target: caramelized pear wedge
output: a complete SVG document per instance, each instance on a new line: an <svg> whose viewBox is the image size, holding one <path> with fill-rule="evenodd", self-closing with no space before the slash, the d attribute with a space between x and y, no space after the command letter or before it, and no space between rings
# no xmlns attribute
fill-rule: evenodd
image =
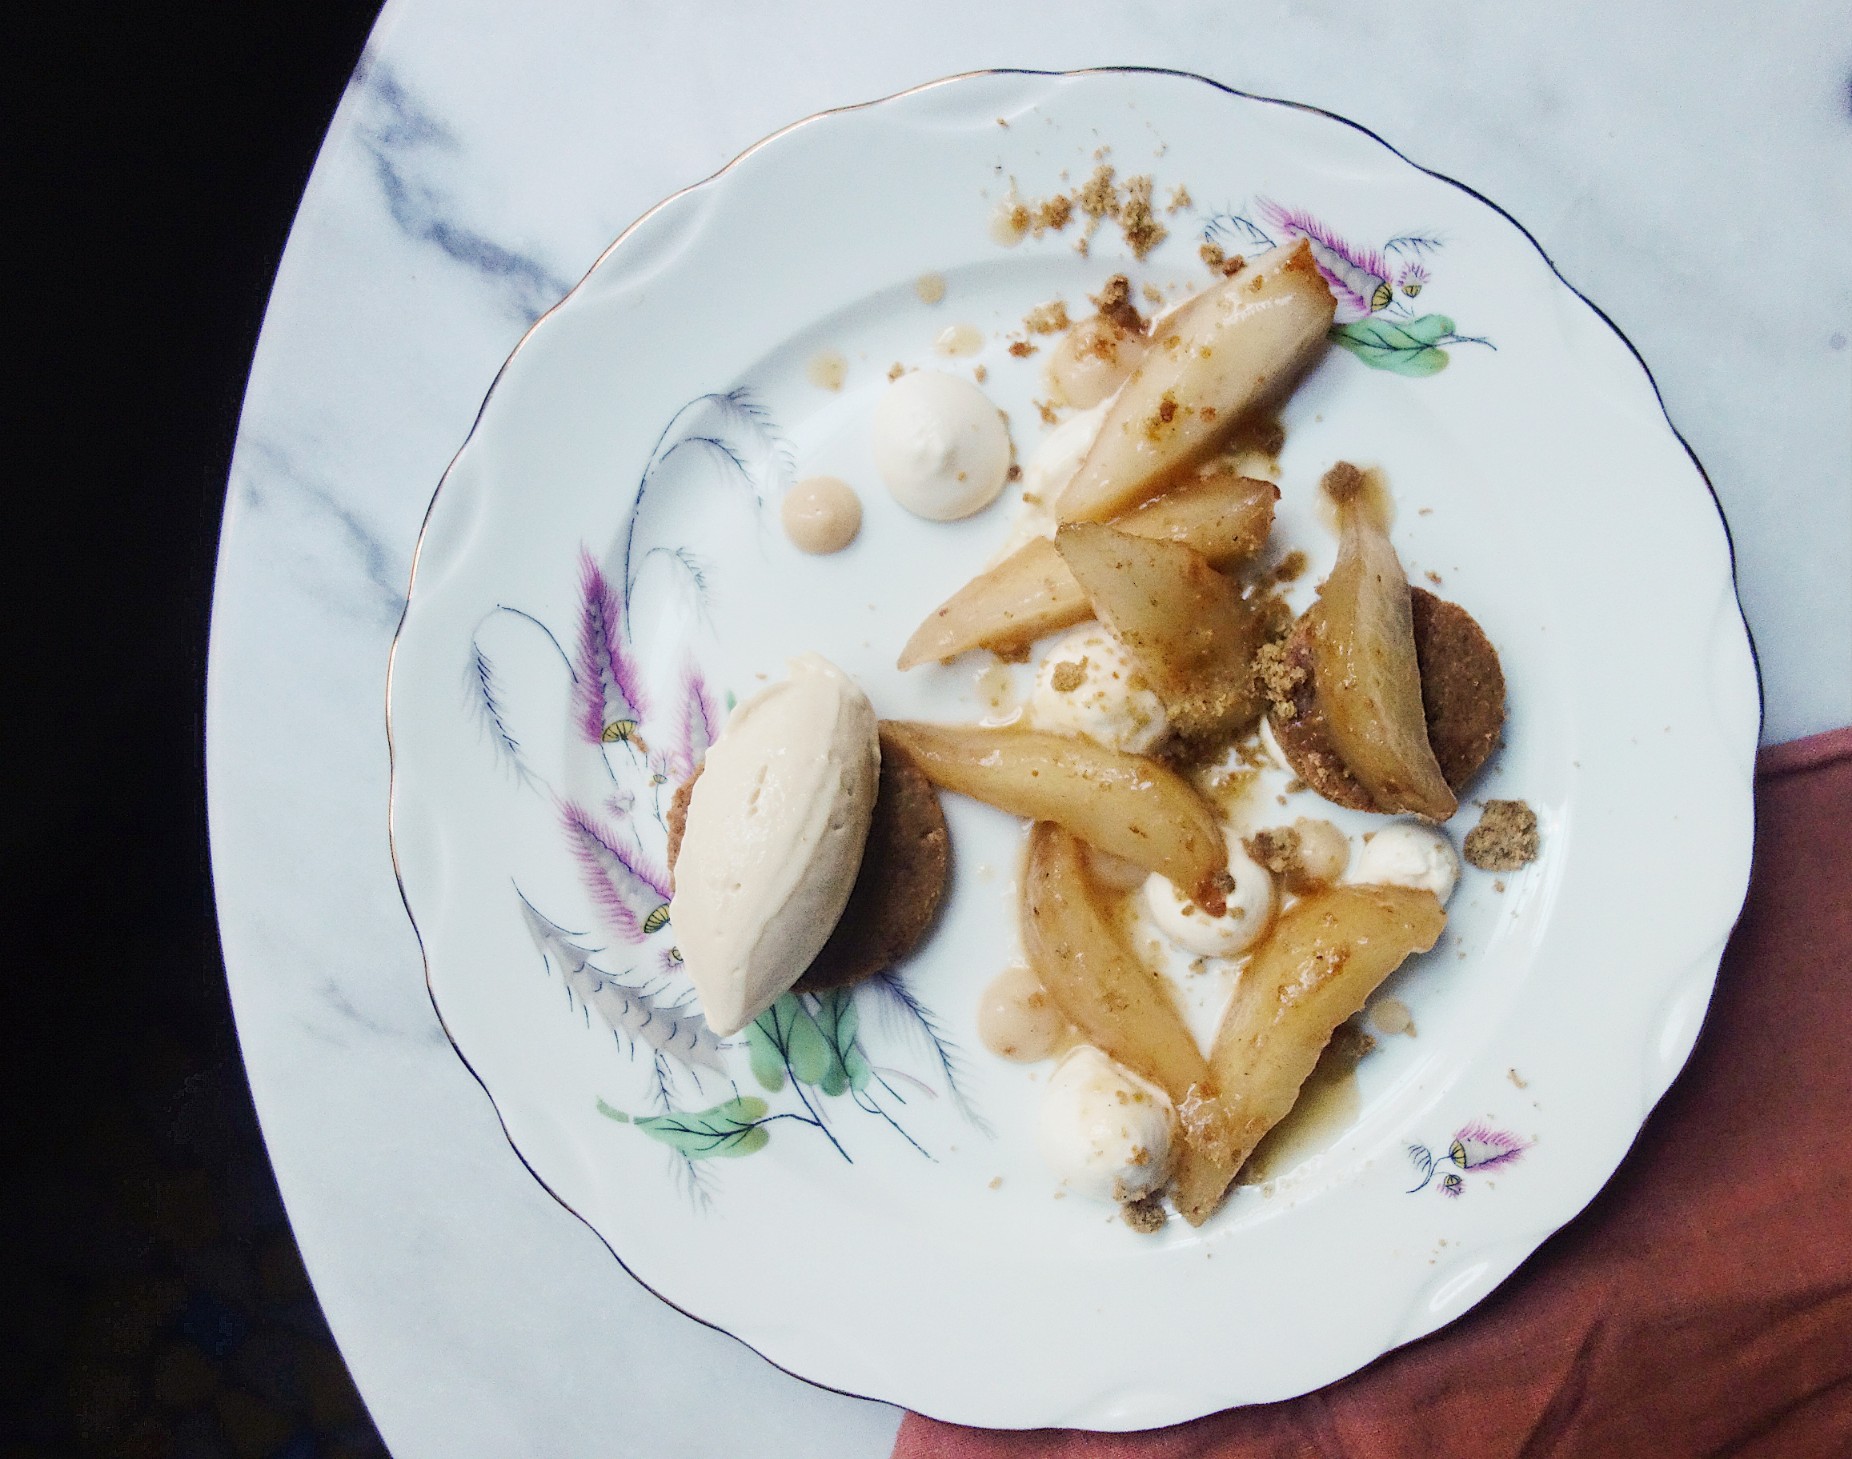
<svg viewBox="0 0 1852 1459"><path fill-rule="evenodd" d="M1458 802L1440 767L1429 740L1413 626L1410 587L1362 472L1342 462L1325 476L1322 487L1337 509L1340 551L1332 571L1318 591L1312 641L1317 701L1333 746L1346 767L1383 813L1410 812L1438 822L1453 816Z"/></svg>
<svg viewBox="0 0 1852 1459"><path fill-rule="evenodd" d="M1248 411L1281 394L1321 350L1335 312L1335 302L1303 238L1258 257L1160 323L1139 365L1115 397L1094 443L1056 505L1062 522L1105 521L1156 494L1178 471L1210 450Z"/></svg>
<svg viewBox="0 0 1852 1459"><path fill-rule="evenodd" d="M1214 570L1200 553L1181 543L1142 539L1103 524L1073 524L1059 528L1055 545L1101 620L1123 645L1163 703L1172 728L1188 739L1233 736L1254 725L1267 703L1253 671L1253 658L1265 639L1268 623L1258 607L1244 600L1237 583Z"/></svg>
<svg viewBox="0 0 1852 1459"><path fill-rule="evenodd" d="M1122 933L1100 910L1098 893L1087 873L1084 848L1063 828L1045 821L1032 829L1022 896L1023 935L1026 952L1044 991L1085 1039L1125 1067L1164 1089L1177 1106L1206 1084L1209 1066L1174 1001L1164 977L1140 960Z"/></svg>
<svg viewBox="0 0 1852 1459"><path fill-rule="evenodd" d="M1092 612L1086 597L1049 539L1037 537L965 586L921 624L903 649L897 666L904 670L980 647L1006 652L1023 648L1037 639L1084 620ZM1186 543L1216 566L1227 566L1254 557L1266 543L1279 493L1273 483L1238 475L1218 462L1117 520L1113 526L1138 537Z"/></svg>
<svg viewBox="0 0 1852 1459"><path fill-rule="evenodd" d="M885 721L881 727L911 753L931 782L1030 820L1054 822L1088 844L1165 877L1217 916L1226 903L1218 882L1226 867L1226 846L1212 811L1188 781L1156 760L1099 746L1090 740L1013 727L942 726L915 722Z"/></svg>
<svg viewBox="0 0 1852 1459"><path fill-rule="evenodd" d="M1267 1131L1288 1113L1332 1034L1408 956L1431 949L1447 922L1438 900L1429 891L1390 886L1345 885L1307 896L1285 911L1244 970L1217 1032L1210 1058L1214 1133L1196 1139L1197 1158L1181 1167L1171 1193L1179 1212L1195 1226L1215 1211L1233 1177Z"/></svg>

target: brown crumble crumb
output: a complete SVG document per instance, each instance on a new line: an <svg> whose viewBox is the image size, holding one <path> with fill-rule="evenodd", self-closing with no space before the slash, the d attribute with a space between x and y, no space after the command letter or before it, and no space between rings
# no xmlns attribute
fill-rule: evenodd
<svg viewBox="0 0 1852 1459"><path fill-rule="evenodd" d="M904 366L900 362L895 362L890 367L887 373L887 377L890 382L894 381L901 377L906 371Z"/></svg>
<svg viewBox="0 0 1852 1459"><path fill-rule="evenodd" d="M1167 302L1164 293L1154 285L1147 283L1141 287L1141 295L1149 303L1156 307L1161 307Z"/></svg>
<svg viewBox="0 0 1852 1459"><path fill-rule="evenodd" d="M1292 826L1262 830L1243 840L1243 846L1254 860L1275 876L1286 877L1303 870L1299 833Z"/></svg>
<svg viewBox="0 0 1852 1459"><path fill-rule="evenodd" d="M1225 262L1226 256L1223 249L1217 244L1211 241L1205 241L1199 245L1199 256L1207 267L1213 270L1220 270Z"/></svg>
<svg viewBox="0 0 1852 1459"><path fill-rule="evenodd" d="M996 648L992 649L993 654L1000 662L1008 664L1020 664L1028 662L1031 655L1032 644L1024 643L1019 645Z"/></svg>
<svg viewBox="0 0 1852 1459"><path fill-rule="evenodd" d="M1122 232L1128 245L1140 261L1169 235L1169 231L1156 217L1151 205L1153 182L1149 175L1140 175L1127 180L1127 195L1120 218Z"/></svg>
<svg viewBox="0 0 1852 1459"><path fill-rule="evenodd" d="M1013 482L1021 479L1023 472L1019 464L1012 462L1006 473L1007 479Z"/></svg>
<svg viewBox="0 0 1852 1459"><path fill-rule="evenodd" d="M1064 661L1054 666L1050 681L1052 690L1061 693L1068 693L1080 687L1085 681L1085 672L1089 660L1084 657L1077 661Z"/></svg>
<svg viewBox="0 0 1852 1459"><path fill-rule="evenodd" d="M1000 116L995 119L998 126L1006 128L1011 124L1003 117Z"/></svg>
<svg viewBox="0 0 1852 1459"><path fill-rule="evenodd" d="M1058 299L1039 305L1030 310L1023 320L1024 327L1030 334L1052 334L1067 330L1071 324L1064 299Z"/></svg>
<svg viewBox="0 0 1852 1459"><path fill-rule="evenodd" d="M1506 885L1502 877L1494 880L1493 886L1494 892L1502 894L1506 889Z"/></svg>
<svg viewBox="0 0 1852 1459"><path fill-rule="evenodd" d="M1050 401L1036 400L1032 402L1036 407L1042 421L1045 425L1052 426L1058 423L1059 417L1057 409Z"/></svg>
<svg viewBox="0 0 1852 1459"><path fill-rule="evenodd" d="M1012 341L1008 348L1008 353L1012 356L1018 358L1024 358L1037 352L1038 347L1026 340Z"/></svg>
<svg viewBox="0 0 1852 1459"><path fill-rule="evenodd" d="M1154 1193L1120 1204L1120 1214L1126 1225L1139 1234L1153 1234L1166 1224L1168 1217L1160 1195Z"/></svg>
<svg viewBox="0 0 1852 1459"><path fill-rule="evenodd" d="M1441 575L1433 570L1427 570L1424 575L1430 582L1436 586L1441 586L1443 582Z"/></svg>
<svg viewBox="0 0 1852 1459"><path fill-rule="evenodd" d="M1479 823L1464 839L1464 856L1472 865L1489 871L1515 871L1537 858L1540 842L1537 819L1533 810L1523 800L1491 800L1486 803Z"/></svg>
<svg viewBox="0 0 1852 1459"><path fill-rule="evenodd" d="M1425 516L1433 514L1433 508L1429 507L1423 507L1418 510L1418 515Z"/></svg>
<svg viewBox="0 0 1852 1459"><path fill-rule="evenodd" d="M994 1176L988 1183L987 1189L996 1190L1000 1188L1003 1182L1001 1176Z"/></svg>
<svg viewBox="0 0 1852 1459"><path fill-rule="evenodd" d="M1111 165L1101 161L1076 195L1080 207L1095 226L1103 218L1116 215L1119 210L1118 190L1114 181L1114 170ZM1096 157L1104 154L1096 153Z"/></svg>
<svg viewBox="0 0 1852 1459"><path fill-rule="evenodd" d="M1067 195L1058 194L1040 201L1036 206L1032 227L1037 237L1048 231L1063 231L1072 219L1072 201Z"/></svg>
<svg viewBox="0 0 1852 1459"><path fill-rule="evenodd" d="M1179 184L1171 189L1167 206L1167 211L1172 213L1193 207L1193 200L1186 186Z"/></svg>
<svg viewBox="0 0 1852 1459"><path fill-rule="evenodd" d="M1275 640L1262 646L1255 655L1254 671L1268 698L1284 719L1292 717L1286 711L1290 710L1297 691L1306 677L1304 668L1288 660L1285 641Z"/></svg>
<svg viewBox="0 0 1852 1459"><path fill-rule="evenodd" d="M1509 1068L1507 1072L1507 1077L1518 1089L1523 1089L1528 1087L1528 1081L1522 1078L1518 1073L1515 1068Z"/></svg>
<svg viewBox="0 0 1852 1459"><path fill-rule="evenodd" d="M1294 776L1287 783L1285 787L1285 793L1289 795L1303 792L1308 788L1306 782L1298 776Z"/></svg>
<svg viewBox="0 0 1852 1459"><path fill-rule="evenodd" d="M1132 302L1132 288L1129 278L1123 274L1114 274L1108 278L1100 293L1090 298L1099 315L1109 323L1131 333L1142 334L1146 329L1146 322Z"/></svg>
<svg viewBox="0 0 1852 1459"><path fill-rule="evenodd" d="M974 367L973 375L977 383L983 383L988 379L988 371L986 366L980 363Z"/></svg>

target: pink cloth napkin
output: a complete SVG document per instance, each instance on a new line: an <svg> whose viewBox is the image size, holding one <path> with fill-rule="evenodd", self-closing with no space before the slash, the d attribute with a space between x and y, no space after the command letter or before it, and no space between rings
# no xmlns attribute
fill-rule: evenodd
<svg viewBox="0 0 1852 1459"><path fill-rule="evenodd" d="M1852 1456L1852 727L1765 750L1758 761L1757 843L1749 901L1723 960L1712 1006L1691 1061L1604 1192L1488 1299L1456 1323L1317 1393L1273 1405L1235 1409L1167 1429L1120 1436L1061 1430L991 1433L907 1415L893 1459L1273 1459L1336 1456L1358 1459L1494 1459L1498 1456L1729 1456L1740 1459Z"/></svg>

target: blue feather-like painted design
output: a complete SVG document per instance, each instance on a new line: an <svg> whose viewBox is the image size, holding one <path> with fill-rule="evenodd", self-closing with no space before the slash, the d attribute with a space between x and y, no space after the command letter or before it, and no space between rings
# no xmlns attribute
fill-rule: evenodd
<svg viewBox="0 0 1852 1459"><path fill-rule="evenodd" d="M727 482L749 492L756 506L763 506L770 485L790 474L794 460L791 447L778 435L766 411L744 388L699 396L676 412L660 435L642 475L635 505L627 527L623 552L623 589L626 602L635 586L643 558L663 551L691 566L678 549L665 544L639 553L635 530L654 483L664 465L684 450L699 450L715 461Z"/></svg>
<svg viewBox="0 0 1852 1459"><path fill-rule="evenodd" d="M471 701L478 719L499 757L523 786L534 788L535 779L523 756L520 743L508 726L500 692L494 663L478 644L473 643L468 679Z"/></svg>
<svg viewBox="0 0 1852 1459"><path fill-rule="evenodd" d="M701 1069L724 1075L723 1043L708 1026L699 1009L688 1004L684 994L627 983L591 963L594 952L574 940L576 936L539 912L517 888L516 892L527 928L545 963L557 971L576 1005L598 1013L622 1045L648 1047L658 1059L672 1059L698 1080ZM665 1108L668 1102L666 1083L661 1091Z"/></svg>
<svg viewBox="0 0 1852 1459"><path fill-rule="evenodd" d="M864 988L881 998L887 1020L922 1042L930 1051L939 1066L954 1104L969 1123L987 1137L994 1138L994 1129L970 1102L961 1083L966 1073L963 1053L941 1030L934 1016L897 975L888 970L858 986L858 994Z"/></svg>
<svg viewBox="0 0 1852 1459"><path fill-rule="evenodd" d="M567 683L576 685L576 674L570 658L546 624L529 614L500 604L480 619L472 636L465 674L465 695L472 711L498 758L524 788L538 791L548 786L545 764L537 767L520 725L530 735L537 729L536 714L543 715L549 731L557 721L547 705L524 702L523 692L531 699L533 684L530 673L524 686L521 670L534 668L527 656L550 649ZM526 636L516 641L505 636L510 628Z"/></svg>
<svg viewBox="0 0 1852 1459"><path fill-rule="evenodd" d="M1228 209L1207 218L1203 228L1203 239L1233 253L1269 249L1275 245L1273 239L1249 219Z"/></svg>

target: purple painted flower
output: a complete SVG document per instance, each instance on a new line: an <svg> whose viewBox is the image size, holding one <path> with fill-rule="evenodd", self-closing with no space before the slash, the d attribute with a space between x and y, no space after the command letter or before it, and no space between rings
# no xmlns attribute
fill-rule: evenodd
<svg viewBox="0 0 1852 1459"><path fill-rule="evenodd" d="M669 879L636 849L619 847L582 808L568 804L561 806L562 821L586 885L607 923L629 942L639 942L668 925Z"/></svg>
<svg viewBox="0 0 1852 1459"><path fill-rule="evenodd" d="M643 747L638 728L646 712L636 669L625 649L621 604L590 552L580 552L582 605L578 649L575 662L574 720L583 738L594 744L621 742Z"/></svg>
<svg viewBox="0 0 1852 1459"><path fill-rule="evenodd" d="M1397 285L1404 296L1411 299L1418 296L1430 279L1429 271L1418 261L1410 261L1401 270L1397 279Z"/></svg>
<svg viewBox="0 0 1852 1459"><path fill-rule="evenodd" d="M1338 323L1353 322L1374 313L1393 302L1394 292L1389 282L1390 270L1380 251L1356 247L1326 227L1322 222L1305 210L1289 208L1268 199L1257 199L1257 210L1271 227L1291 238L1306 238L1320 272L1331 286L1338 303L1336 316Z"/></svg>
<svg viewBox="0 0 1852 1459"><path fill-rule="evenodd" d="M687 780L700 767L721 726L720 710L700 671L691 662L683 669L682 714L673 768L677 780Z"/></svg>
<svg viewBox="0 0 1852 1459"><path fill-rule="evenodd" d="M1449 1157L1460 1169L1487 1170L1516 1161L1528 1146L1514 1135L1477 1123L1459 1129L1449 1148Z"/></svg>

